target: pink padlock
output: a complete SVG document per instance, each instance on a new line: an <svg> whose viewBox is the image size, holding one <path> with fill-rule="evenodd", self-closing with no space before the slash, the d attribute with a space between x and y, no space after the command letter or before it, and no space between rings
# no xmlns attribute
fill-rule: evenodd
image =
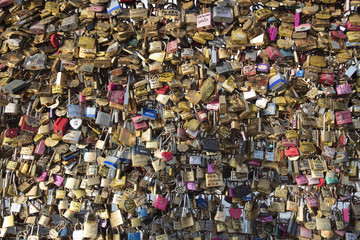
<svg viewBox="0 0 360 240"><path fill-rule="evenodd" d="M295 27L299 26L300 20L300 16L299 12L296 12L295 15L294 19L294 23Z"/></svg>
<svg viewBox="0 0 360 240"><path fill-rule="evenodd" d="M271 46L268 46L266 49L266 53L267 53L270 59L275 61L282 62L284 59L284 55L277 49Z"/></svg>
<svg viewBox="0 0 360 240"><path fill-rule="evenodd" d="M64 178L58 175L54 175L54 185L58 186L59 188L61 186L64 181Z"/></svg>
<svg viewBox="0 0 360 240"><path fill-rule="evenodd" d="M48 172L43 172L39 175L41 176L39 176L34 180L37 182L42 182L46 181L48 176Z"/></svg>
<svg viewBox="0 0 360 240"><path fill-rule="evenodd" d="M79 94L79 102L81 103L85 103L86 99L86 97L82 95L81 91Z"/></svg>
<svg viewBox="0 0 360 240"><path fill-rule="evenodd" d="M320 203L318 199L316 197L312 196L307 196L306 199L307 204L311 207L320 207Z"/></svg>
<svg viewBox="0 0 360 240"><path fill-rule="evenodd" d="M343 218L345 222L349 222L350 221L349 216L349 209L345 208L341 209L343 210Z"/></svg>
<svg viewBox="0 0 360 240"><path fill-rule="evenodd" d="M295 178L296 183L299 185L303 185L308 184L308 180L306 176L304 175L299 175L299 176Z"/></svg>
<svg viewBox="0 0 360 240"><path fill-rule="evenodd" d="M170 54L177 51L178 49L178 44L177 40L176 40L169 42L166 47L166 50L167 54Z"/></svg>
<svg viewBox="0 0 360 240"><path fill-rule="evenodd" d="M140 130L147 129L148 127L146 122L141 120L142 119L142 115L136 115L138 116L133 116L132 119L135 129L136 130Z"/></svg>
<svg viewBox="0 0 360 240"><path fill-rule="evenodd" d="M45 140L41 140L37 145L35 149L34 154L42 155L44 153L45 149Z"/></svg>
<svg viewBox="0 0 360 240"><path fill-rule="evenodd" d="M290 139L282 138L282 145L286 147L296 147L297 145L296 139L288 140Z"/></svg>
<svg viewBox="0 0 360 240"><path fill-rule="evenodd" d="M207 169L208 173L215 173L214 166L214 164L208 164L208 165Z"/></svg>
<svg viewBox="0 0 360 240"><path fill-rule="evenodd" d="M195 191L197 190L196 183L197 182L192 181L191 182L187 182L186 185L188 190Z"/></svg>
<svg viewBox="0 0 360 240"><path fill-rule="evenodd" d="M338 126L347 125L352 125L352 118L350 110L346 110L344 111L340 111L335 113L336 122Z"/></svg>
<svg viewBox="0 0 360 240"><path fill-rule="evenodd" d="M345 229L341 230L335 230L334 232L338 235L342 237L344 236L347 230Z"/></svg>
<svg viewBox="0 0 360 240"><path fill-rule="evenodd" d="M156 200L155 205L154 203L154 207L159 209L165 211L168 201L168 199L159 195Z"/></svg>
<svg viewBox="0 0 360 240"><path fill-rule="evenodd" d="M311 175L306 175L306 176L308 180L308 185L316 185L320 183L320 180L315 178L312 178Z"/></svg>
<svg viewBox="0 0 360 240"><path fill-rule="evenodd" d="M270 41L274 41L276 38L278 30L276 27L272 27L268 29L268 34Z"/></svg>
<svg viewBox="0 0 360 240"><path fill-rule="evenodd" d="M104 6L100 5L92 5L91 7L90 5L90 10L96 12L101 12L106 8Z"/></svg>
<svg viewBox="0 0 360 240"><path fill-rule="evenodd" d="M338 146L341 147L345 146L347 143L347 136L344 134L346 133L342 134L343 135L339 136L338 141Z"/></svg>
<svg viewBox="0 0 360 240"><path fill-rule="evenodd" d="M304 227L300 227L300 236L303 238L312 239L312 233L311 229L308 229Z"/></svg>
<svg viewBox="0 0 360 240"><path fill-rule="evenodd" d="M336 88L336 91L338 95L338 96L347 95L352 93L352 89L350 84L340 84L342 85L338 85Z"/></svg>
<svg viewBox="0 0 360 240"><path fill-rule="evenodd" d="M295 27L295 31L298 32L302 32L307 31L311 29L311 24L307 23L306 23L299 25Z"/></svg>
<svg viewBox="0 0 360 240"><path fill-rule="evenodd" d="M117 103L121 104L122 102L123 104L125 92L121 90L116 90L112 92L110 98L110 102Z"/></svg>

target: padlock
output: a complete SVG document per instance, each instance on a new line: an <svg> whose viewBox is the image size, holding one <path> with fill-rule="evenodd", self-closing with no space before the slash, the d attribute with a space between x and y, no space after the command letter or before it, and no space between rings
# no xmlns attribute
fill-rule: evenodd
<svg viewBox="0 0 360 240"><path fill-rule="evenodd" d="M216 6L215 8L214 6L212 13L213 17L213 21L216 22L224 22L229 23L233 22L233 12L232 8L224 6Z"/></svg>
<svg viewBox="0 0 360 240"><path fill-rule="evenodd" d="M5 106L4 110L4 114L13 115L17 115L19 110L19 104L15 103L9 103Z"/></svg>
<svg viewBox="0 0 360 240"><path fill-rule="evenodd" d="M30 32L33 34L44 34L45 32L45 25L40 23L41 22L37 22L33 23L30 27Z"/></svg>
<svg viewBox="0 0 360 240"><path fill-rule="evenodd" d="M61 23L61 27L62 31L70 31L74 30L78 28L78 24L77 19L78 21L78 16L75 14L73 15L63 19Z"/></svg>
<svg viewBox="0 0 360 240"><path fill-rule="evenodd" d="M266 53L267 53L270 59L275 61L282 62L284 59L284 55L277 49L273 47L269 46L266 49Z"/></svg>
<svg viewBox="0 0 360 240"><path fill-rule="evenodd" d="M67 118L58 118L54 123L54 132L59 136L63 137L65 134L67 130L69 121Z"/></svg>
<svg viewBox="0 0 360 240"><path fill-rule="evenodd" d="M111 115L107 113L103 112L98 112L97 114L95 123L99 125L101 125L109 127L111 122Z"/></svg>

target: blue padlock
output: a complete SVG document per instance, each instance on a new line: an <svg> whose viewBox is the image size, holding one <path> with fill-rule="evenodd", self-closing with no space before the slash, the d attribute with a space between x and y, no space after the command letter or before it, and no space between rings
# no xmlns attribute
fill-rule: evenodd
<svg viewBox="0 0 360 240"><path fill-rule="evenodd" d="M143 111L142 115L145 117L147 117L155 120L156 119L157 111L152 109L144 108L143 107Z"/></svg>
<svg viewBox="0 0 360 240"><path fill-rule="evenodd" d="M296 77L303 77L304 75L304 70L298 70L296 74Z"/></svg>
<svg viewBox="0 0 360 240"><path fill-rule="evenodd" d="M208 209L208 204L207 202L204 198L200 197L197 199L197 206L203 208Z"/></svg>
<svg viewBox="0 0 360 240"><path fill-rule="evenodd" d="M129 233L128 236L128 240L140 240L140 233L138 232L134 232L136 233Z"/></svg>
<svg viewBox="0 0 360 240"><path fill-rule="evenodd" d="M61 231L59 232L59 236L62 237L68 237L68 229L66 228L65 228L61 229Z"/></svg>
<svg viewBox="0 0 360 240"><path fill-rule="evenodd" d="M141 210L139 214L140 218L144 219L148 219L149 217L149 215L146 208L145 208L141 209Z"/></svg>

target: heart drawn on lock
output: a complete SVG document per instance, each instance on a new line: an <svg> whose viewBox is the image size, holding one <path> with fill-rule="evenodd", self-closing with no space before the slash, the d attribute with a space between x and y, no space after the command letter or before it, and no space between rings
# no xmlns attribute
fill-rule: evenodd
<svg viewBox="0 0 360 240"><path fill-rule="evenodd" d="M76 118L70 120L70 124L73 129L78 129L82 124L82 119Z"/></svg>
<svg viewBox="0 0 360 240"><path fill-rule="evenodd" d="M171 160L172 160L173 156L174 156L173 153L169 152L162 152L161 156L162 156L163 159L167 162Z"/></svg>
<svg viewBox="0 0 360 240"><path fill-rule="evenodd" d="M242 213L242 210L240 208L234 209L236 208L230 208L229 211L229 213L231 216L232 217L236 220L239 219Z"/></svg>
<svg viewBox="0 0 360 240"><path fill-rule="evenodd" d="M134 201L130 200L125 200L124 202L124 206L126 210L127 211L128 211L132 210L135 206Z"/></svg>
<svg viewBox="0 0 360 240"><path fill-rule="evenodd" d="M176 186L175 188L175 192L178 194L182 194L186 191L186 187L184 186Z"/></svg>

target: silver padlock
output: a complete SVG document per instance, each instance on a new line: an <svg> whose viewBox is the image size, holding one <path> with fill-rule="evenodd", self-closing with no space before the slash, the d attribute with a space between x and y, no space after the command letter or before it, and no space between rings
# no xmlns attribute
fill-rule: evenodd
<svg viewBox="0 0 360 240"><path fill-rule="evenodd" d="M67 109L67 117L70 118L79 118L83 117L83 107L80 105L68 104Z"/></svg>
<svg viewBox="0 0 360 240"><path fill-rule="evenodd" d="M111 114L110 114L103 112L98 112L96 119L95 124L103 126L110 127L111 121Z"/></svg>
<svg viewBox="0 0 360 240"><path fill-rule="evenodd" d="M209 68L212 69L216 67L217 63L217 55L214 45L212 47L211 53L211 57L209 65Z"/></svg>
<svg viewBox="0 0 360 240"><path fill-rule="evenodd" d="M46 56L45 54L38 53L31 56L30 55L25 57L24 64L24 69L29 70L41 70L46 68L45 66L47 57Z"/></svg>
<svg viewBox="0 0 360 240"><path fill-rule="evenodd" d="M96 113L97 109L94 107L86 107L85 110L84 116L87 117L91 118L95 118L96 117Z"/></svg>
<svg viewBox="0 0 360 240"><path fill-rule="evenodd" d="M62 32L63 31L70 31L74 30L78 28L78 21L77 23L78 18L77 14L75 14L71 16L63 19L61 25Z"/></svg>
<svg viewBox="0 0 360 240"><path fill-rule="evenodd" d="M111 178L111 179L115 178L116 174L116 169L114 168L109 168L108 175L107 173L107 178Z"/></svg>
<svg viewBox="0 0 360 240"><path fill-rule="evenodd" d="M351 65L345 72L345 76L348 76L346 77L351 78L354 73L357 72L358 67L360 62L356 63L355 65Z"/></svg>
<svg viewBox="0 0 360 240"><path fill-rule="evenodd" d="M219 22L232 23L233 21L233 12L232 8L224 6L217 6L213 8L213 21L215 22Z"/></svg>
<svg viewBox="0 0 360 240"><path fill-rule="evenodd" d="M19 108L19 104L15 103L9 103L5 106L4 111L4 113L8 115L14 115L18 114Z"/></svg>
<svg viewBox="0 0 360 240"><path fill-rule="evenodd" d="M47 199L47 205L49 205L49 206L54 204L55 200L54 195L54 189L49 189Z"/></svg>

